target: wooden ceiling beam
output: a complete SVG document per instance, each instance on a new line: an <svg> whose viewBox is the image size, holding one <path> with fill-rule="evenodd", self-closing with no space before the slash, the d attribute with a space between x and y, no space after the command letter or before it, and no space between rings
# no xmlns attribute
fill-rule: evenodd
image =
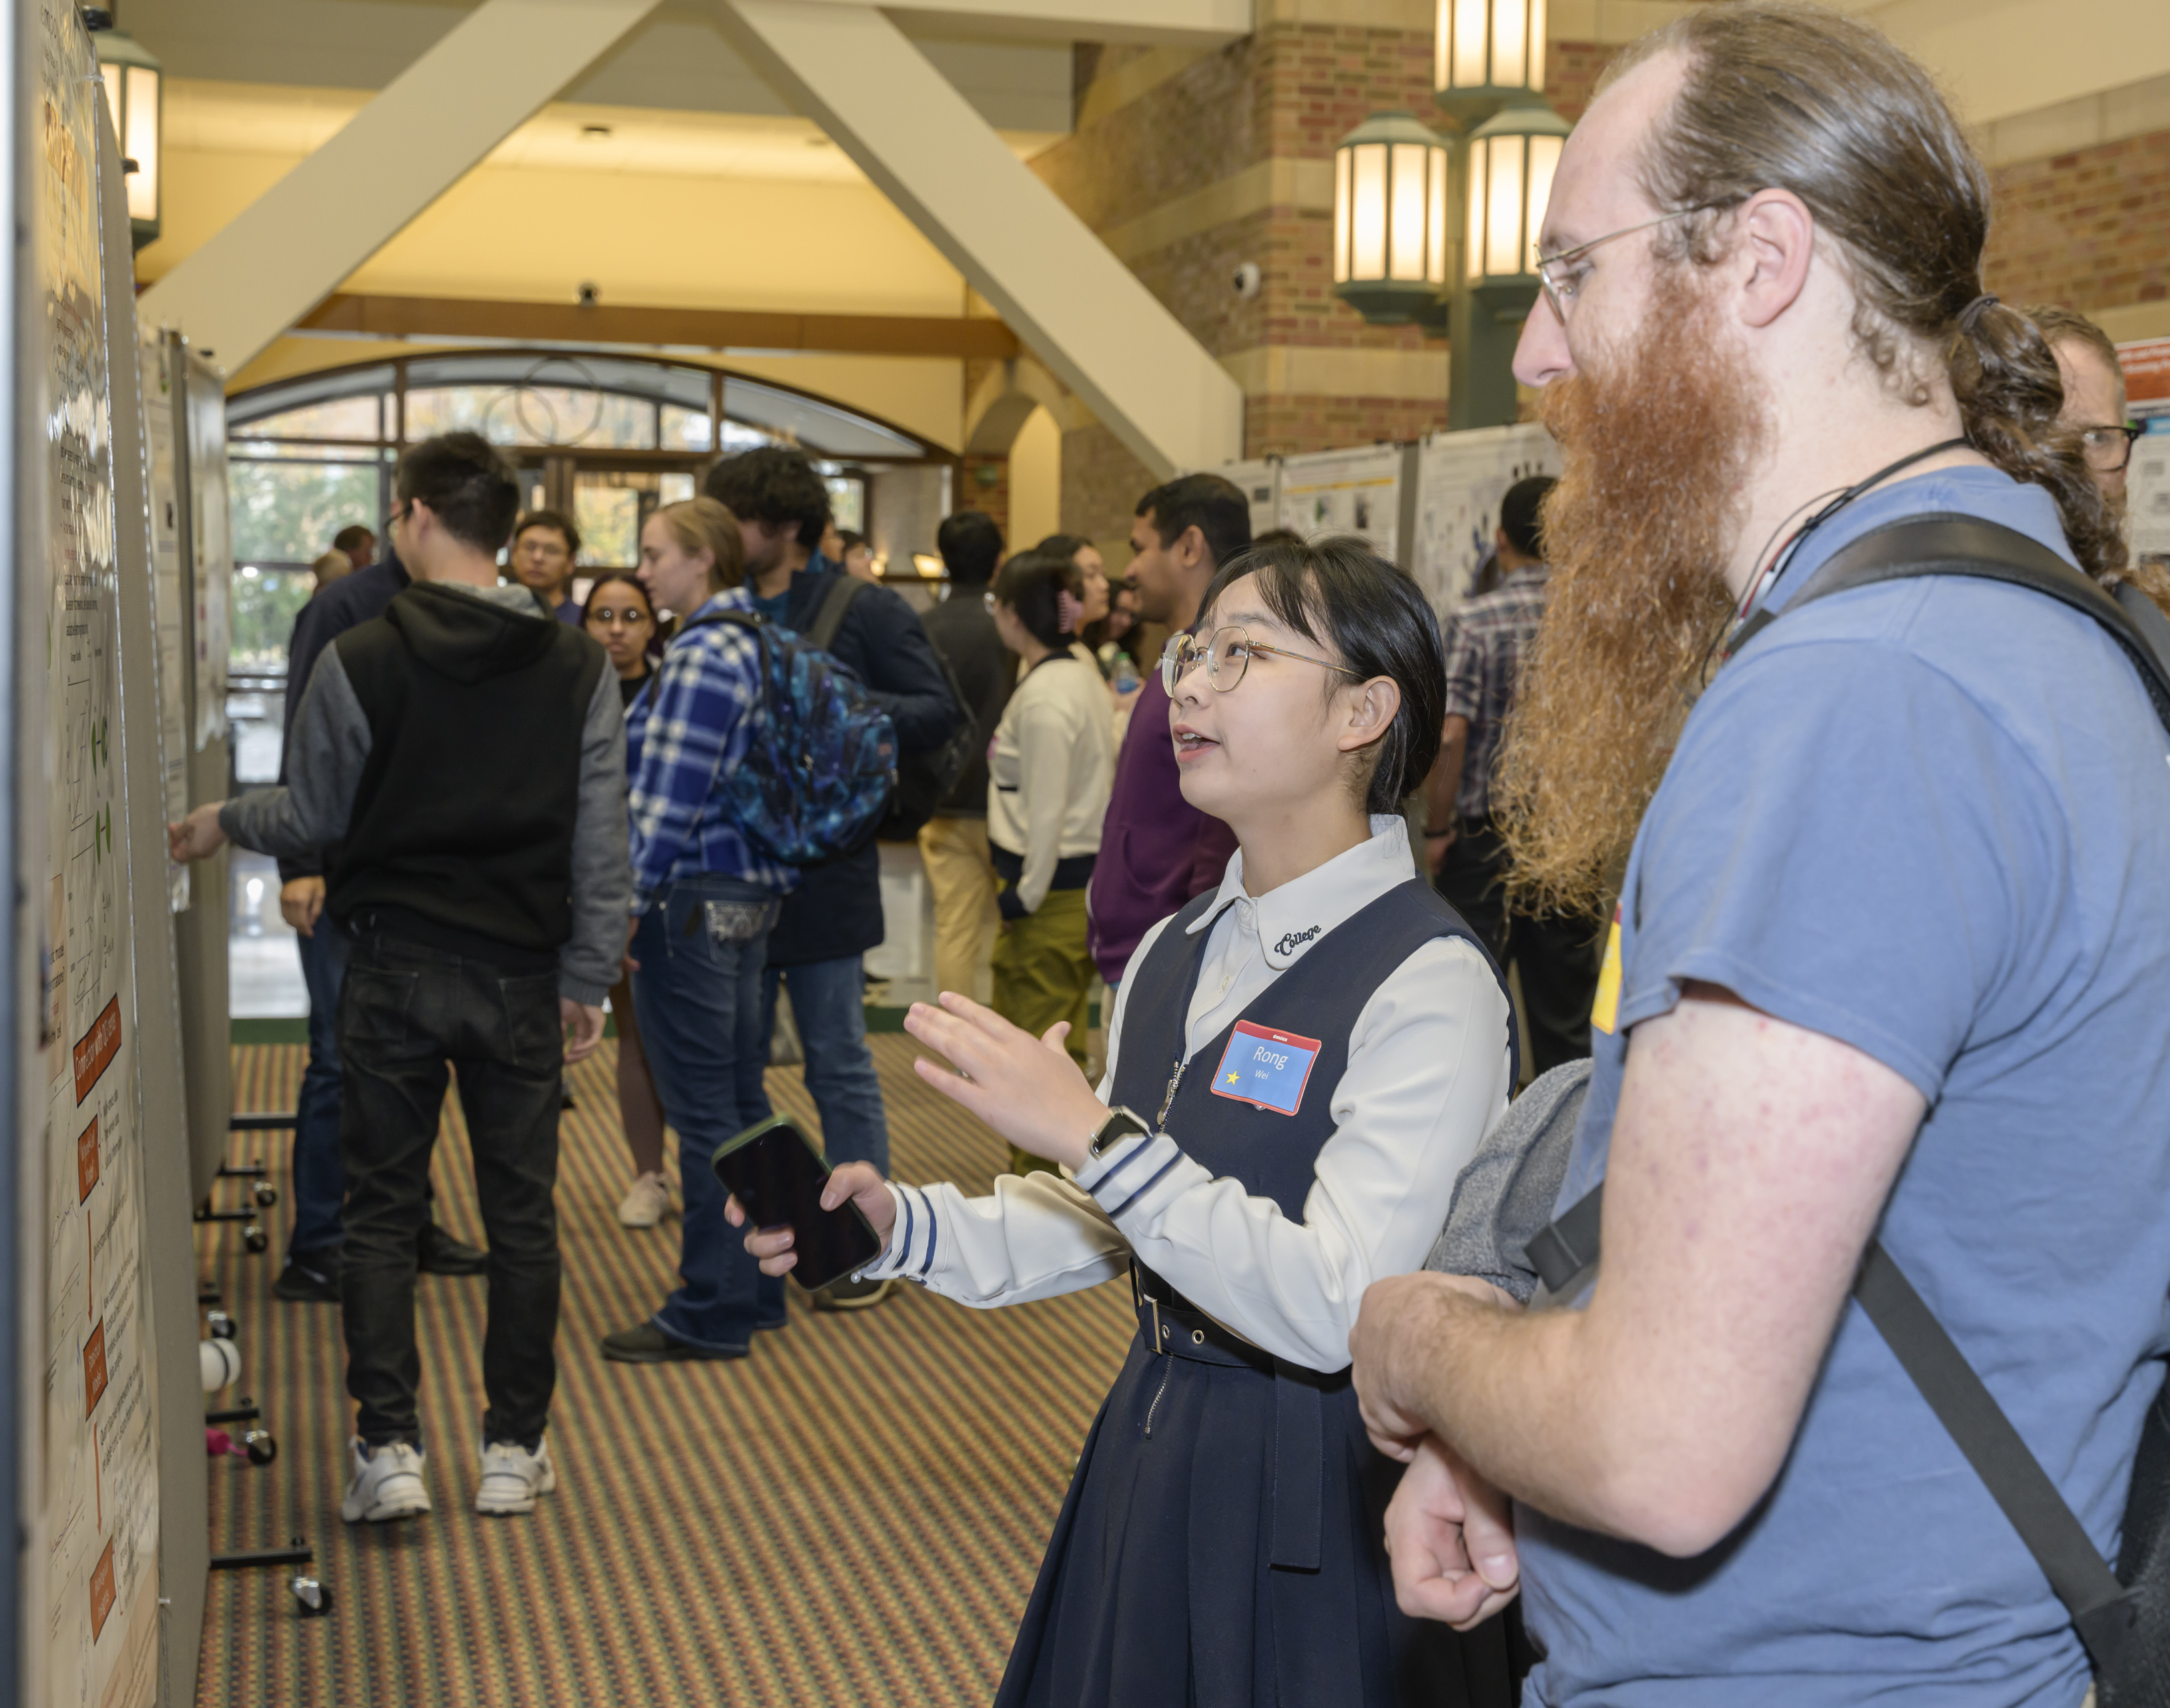
<svg viewBox="0 0 2170 1708"><path fill-rule="evenodd" d="M1008 360L1018 355L1018 339L1001 320L986 318L824 314L555 303L335 293L295 323L294 331L388 339L433 338L491 339L521 343L601 344Z"/></svg>

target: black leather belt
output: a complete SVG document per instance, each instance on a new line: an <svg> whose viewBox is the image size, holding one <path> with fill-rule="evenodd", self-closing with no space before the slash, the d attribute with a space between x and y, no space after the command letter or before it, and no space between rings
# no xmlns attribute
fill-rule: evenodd
<svg viewBox="0 0 2170 1708"><path fill-rule="evenodd" d="M1275 1379L1274 1503L1270 1562L1275 1567L1311 1572L1320 1570L1323 1463L1322 1386L1336 1379L1289 1363L1239 1337L1191 1305L1157 1274L1134 1259L1130 1275L1141 1337L1149 1353L1208 1364L1245 1367Z"/></svg>

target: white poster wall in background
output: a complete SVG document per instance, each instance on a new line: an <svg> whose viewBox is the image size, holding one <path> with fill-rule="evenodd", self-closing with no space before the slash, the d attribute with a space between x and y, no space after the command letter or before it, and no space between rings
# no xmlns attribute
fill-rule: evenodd
<svg viewBox="0 0 2170 1708"><path fill-rule="evenodd" d="M1281 458L1269 457L1229 462L1214 470L1243 491L1249 509L1251 531L1254 536L1280 525L1279 503Z"/></svg>
<svg viewBox="0 0 2170 1708"><path fill-rule="evenodd" d="M185 413L190 486L188 512L192 527L196 595L195 681L195 746L199 751L225 736L230 632L229 595L232 571L222 394L205 394L200 384L190 386L183 358L177 353L168 353L174 386L186 388Z"/></svg>
<svg viewBox="0 0 2170 1708"><path fill-rule="evenodd" d="M1309 540L1330 534L1353 534L1363 538L1382 557L1400 563L1400 517L1405 451L1401 446L1386 444L1348 450L1291 456L1281 461L1278 508L1280 522Z"/></svg>
<svg viewBox="0 0 2170 1708"><path fill-rule="evenodd" d="M1419 446L1413 573L1441 618L1447 616L1467 596L1478 568L1493 549L1501 499L1513 483L1531 475L1558 473L1558 446L1540 423L1430 435Z"/></svg>
<svg viewBox="0 0 2170 1708"><path fill-rule="evenodd" d="M155 1368L142 1278L143 1193L135 1043L136 1015L119 726L118 595L109 371L95 166L102 121L92 92L99 83L88 37L72 0L42 0L36 98L40 132L35 168L40 306L47 342L39 417L45 425L49 798L46 810L50 971L45 1014L45 1425L39 1472L44 1509L45 1702L56 1708L143 1708L157 1696L159 1497L155 1447ZM120 348L133 360L133 328Z"/></svg>
<svg viewBox="0 0 2170 1708"><path fill-rule="evenodd" d="M184 816L189 809L187 780L190 724L186 693L185 583L174 439L175 406L168 350L155 339L140 345L141 391L146 407L154 615L158 632L157 675L163 782L163 815L169 822ZM171 910L179 913L190 905L190 866L169 863L168 899Z"/></svg>
<svg viewBox="0 0 2170 1708"><path fill-rule="evenodd" d="M2128 414L2149 429L2134 445L2127 473L2127 520L2129 545L2133 552L2170 556L2170 337L2120 344L2117 349L2128 388Z"/></svg>

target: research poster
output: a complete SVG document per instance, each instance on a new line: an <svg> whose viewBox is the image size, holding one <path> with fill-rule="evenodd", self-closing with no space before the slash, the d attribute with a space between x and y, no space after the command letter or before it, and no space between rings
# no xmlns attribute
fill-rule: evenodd
<svg viewBox="0 0 2170 1708"><path fill-rule="evenodd" d="M1328 535L1353 534L1363 538L1383 558L1400 563L1401 486L1406 457L1403 446L1387 444L1350 450L1291 456L1281 462L1278 510L1280 522L1309 540Z"/></svg>
<svg viewBox="0 0 2170 1708"><path fill-rule="evenodd" d="M153 339L138 349L142 394L145 405L154 613L158 638L158 686L163 784L163 814L168 822L183 818L189 809L188 786L189 723L186 695L185 583L174 430L175 407L174 371L182 360L178 352ZM169 862L168 900L172 911L181 912L190 905L190 866Z"/></svg>
<svg viewBox="0 0 2170 1708"><path fill-rule="evenodd" d="M1254 536L1279 525L1280 457L1269 457L1240 461L1222 465L1217 471L1243 492L1248 508L1252 533Z"/></svg>
<svg viewBox="0 0 2170 1708"><path fill-rule="evenodd" d="M48 911L48 985L43 1027L47 1106L45 1142L45 1427L40 1444L44 1506L45 1701L52 1708L144 1708L157 1696L158 1494L155 1446L155 1371L142 1280L142 1193L125 802L118 755L118 615L108 330L104 320L96 164L101 139L90 41L71 0L40 0L35 106L37 295L46 334L39 403L46 480L48 857L40 899ZM132 327L118 342L120 360L136 360ZM115 264L129 265L125 232Z"/></svg>
<svg viewBox="0 0 2170 1708"><path fill-rule="evenodd" d="M1493 551L1501 500L1510 486L1531 475L1559 472L1558 446L1541 424L1526 423L1514 425L1432 435L1423 441L1419 451L1412 572L1442 619L1467 596L1477 572Z"/></svg>
<svg viewBox="0 0 2170 1708"><path fill-rule="evenodd" d="M2133 552L2170 556L2170 337L2119 344L2119 355L2128 391L2128 414L2149 430L2134 443L2127 474L2128 538Z"/></svg>

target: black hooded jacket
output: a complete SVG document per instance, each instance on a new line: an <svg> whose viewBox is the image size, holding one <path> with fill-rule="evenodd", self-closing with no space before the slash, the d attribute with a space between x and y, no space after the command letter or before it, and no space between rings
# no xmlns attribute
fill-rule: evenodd
<svg viewBox="0 0 2170 1708"><path fill-rule="evenodd" d="M333 643L371 729L370 751L355 792L348 837L330 878L326 905L339 920L373 910L402 921L406 934L435 937L455 949L469 936L552 961L571 933L571 867L584 716L607 658L579 629L421 582L393 598L381 621L359 625Z"/></svg>

